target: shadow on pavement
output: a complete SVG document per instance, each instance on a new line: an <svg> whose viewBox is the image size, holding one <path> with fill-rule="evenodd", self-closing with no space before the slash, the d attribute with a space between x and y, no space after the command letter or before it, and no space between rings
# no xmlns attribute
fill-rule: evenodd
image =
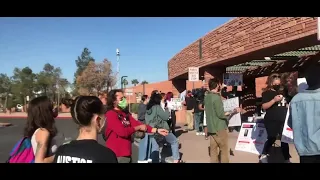
<svg viewBox="0 0 320 180"><path fill-rule="evenodd" d="M180 129L176 131L175 134L177 138L183 134L186 133L187 133L189 132L181 129Z"/></svg>
<svg viewBox="0 0 320 180"><path fill-rule="evenodd" d="M172 151L170 146L169 144L167 145L162 147L161 154L161 162L167 162L172 163L173 161L172 155ZM180 156L180 159L184 158L183 157L183 153L179 152ZM169 157L169 161L168 159Z"/></svg>

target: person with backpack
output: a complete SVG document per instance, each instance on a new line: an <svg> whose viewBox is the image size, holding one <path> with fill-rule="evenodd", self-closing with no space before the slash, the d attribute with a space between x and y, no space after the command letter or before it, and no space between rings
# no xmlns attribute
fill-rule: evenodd
<svg viewBox="0 0 320 180"><path fill-rule="evenodd" d="M107 114L106 112L107 124L105 134L106 146L112 150L116 155L119 163L131 163L132 145L132 138L134 133L139 132L156 133L165 136L169 133L166 129L151 128L153 127L141 123L141 122L133 118L131 114L127 111L127 102L125 98L121 89L115 89L108 92L107 105Z"/></svg>
<svg viewBox="0 0 320 180"><path fill-rule="evenodd" d="M103 105L101 101L98 97L94 96L78 96L71 104L70 108L72 117L74 121L79 127L79 134L77 139L63 145L59 147L56 153L54 160L55 163L118 163L117 159L113 151L97 142L97 138L104 126L106 121L104 115L103 109Z"/></svg>
<svg viewBox="0 0 320 180"><path fill-rule="evenodd" d="M53 110L53 104L51 100L46 96L41 96L30 100L27 111L27 121L26 125L24 129L24 137L17 143L13 149L7 162L10 163L52 163L54 159L54 154L57 148L54 138L57 133L57 129L55 125L55 119L54 121L55 114Z"/></svg>
<svg viewBox="0 0 320 180"><path fill-rule="evenodd" d="M162 108L161 105L162 95L156 90L152 92L149 102L147 105L147 110L145 118L146 118L146 123L151 126L154 127L165 129L169 131L170 129L168 122L169 120L170 113L168 109L168 107ZM164 138L171 146L172 154L174 161L172 162L177 163L183 162L181 160L180 162L179 144L178 140L175 135L171 132L169 132L167 136L164 137L158 134L154 134L154 138L159 142ZM153 153L152 151L151 154Z"/></svg>

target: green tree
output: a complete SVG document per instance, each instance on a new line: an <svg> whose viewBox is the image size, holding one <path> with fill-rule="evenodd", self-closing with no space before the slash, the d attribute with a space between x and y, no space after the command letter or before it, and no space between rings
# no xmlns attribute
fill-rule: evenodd
<svg viewBox="0 0 320 180"><path fill-rule="evenodd" d="M37 85L36 92L43 92L44 95L47 95L48 89L50 85L51 82L50 79L44 71L42 71L38 73L36 77L37 81Z"/></svg>
<svg viewBox="0 0 320 180"><path fill-rule="evenodd" d="M140 83L139 82L137 79L136 79L134 79L130 82L135 86Z"/></svg>
<svg viewBox="0 0 320 180"><path fill-rule="evenodd" d="M21 69L17 68L15 68L13 72L12 81L11 91L14 97L13 98L13 103L25 104L25 97L28 96L31 98L34 96L34 91L36 87L35 82L36 76L33 72L29 67L25 67Z"/></svg>
<svg viewBox="0 0 320 180"><path fill-rule="evenodd" d="M77 77L81 75L82 73L86 68L91 61L95 62L95 59L91 57L91 53L88 48L84 48L81 54L82 55L77 57L79 58L76 60L75 61L77 68L77 69L74 75L74 84L76 84L77 78Z"/></svg>
<svg viewBox="0 0 320 180"><path fill-rule="evenodd" d="M144 80L144 81L141 82L142 85L147 84L148 84L148 82Z"/></svg>
<svg viewBox="0 0 320 180"><path fill-rule="evenodd" d="M49 96L55 100L56 100L56 94L58 90L57 88L58 86L60 87L61 86L61 82L63 81L65 81L61 79L62 72L60 67L55 67L52 65L48 63L46 63L43 68L43 70L38 73L36 77L37 81L37 87L39 88L35 88L40 94Z"/></svg>
<svg viewBox="0 0 320 180"><path fill-rule="evenodd" d="M1 72L0 77L0 94L1 102L3 105L5 110L8 106L8 98L10 94L11 88L12 83L10 77L9 78L6 74L2 74ZM4 103L2 103L3 101L4 99Z"/></svg>
<svg viewBox="0 0 320 180"><path fill-rule="evenodd" d="M6 93L10 93L11 87L11 82L12 84L10 77L7 76L7 74L0 73L0 92L1 94Z"/></svg>

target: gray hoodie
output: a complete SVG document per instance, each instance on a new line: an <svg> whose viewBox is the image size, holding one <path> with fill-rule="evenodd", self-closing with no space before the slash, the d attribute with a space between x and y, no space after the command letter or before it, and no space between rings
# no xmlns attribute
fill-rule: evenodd
<svg viewBox="0 0 320 180"><path fill-rule="evenodd" d="M167 121L169 120L169 116L170 114L167 108L165 111L164 111L160 105L153 105L152 108L146 111L145 120L146 118L146 124L150 125L152 127L159 128L163 128L168 130L170 129L168 124Z"/></svg>

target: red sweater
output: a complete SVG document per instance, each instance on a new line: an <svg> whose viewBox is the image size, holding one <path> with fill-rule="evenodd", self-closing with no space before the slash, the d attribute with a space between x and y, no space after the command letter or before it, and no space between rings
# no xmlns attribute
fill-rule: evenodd
<svg viewBox="0 0 320 180"><path fill-rule="evenodd" d="M133 134L135 131L134 127L135 127L142 124L142 123L136 120L130 115L129 118L129 123L126 128L123 124L121 120L119 120L118 115L114 110L109 110L105 115L107 119L107 124L106 131L104 132L106 136L109 136L106 142L106 146L112 150L116 155L118 157L122 157L131 156L132 152L132 145L131 138ZM152 127L147 125L147 132L151 134ZM124 119L126 117L125 113L121 111L117 111L118 113L123 115Z"/></svg>

